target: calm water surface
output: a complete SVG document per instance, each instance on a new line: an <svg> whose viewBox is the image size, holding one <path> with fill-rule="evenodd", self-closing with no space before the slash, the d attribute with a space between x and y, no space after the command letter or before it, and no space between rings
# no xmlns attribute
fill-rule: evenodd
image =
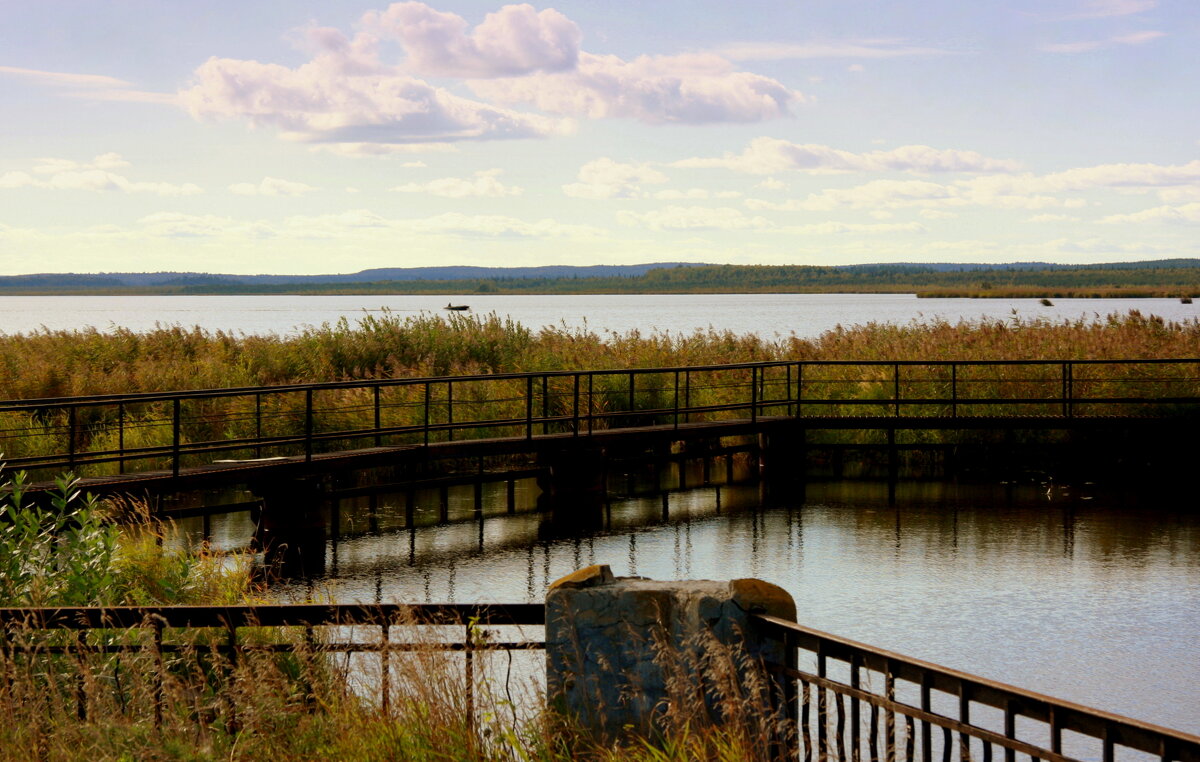
<svg viewBox="0 0 1200 762"><path fill-rule="evenodd" d="M471 305L474 314L498 313L535 329L545 326L588 327L596 331L658 330L687 333L711 328L763 335L813 337L831 328L871 322L903 323L916 319L976 320L982 318L1009 319L1015 311L1022 318L1044 317L1057 320L1087 318L1136 309L1171 320L1191 319L1199 315L1200 305L1186 305L1171 299L1060 299L1047 308L1034 299L918 299L913 295L846 294L676 295L526 295L465 295L373 296L0 296L0 332L11 334L47 329L113 328L150 329L157 324L191 326L249 334L291 334L303 326L334 322L343 317L353 321L366 314L387 309L399 316L438 313L447 302Z"/></svg>
<svg viewBox="0 0 1200 762"><path fill-rule="evenodd" d="M327 545L325 578L275 585L274 594L283 599L328 598L344 602L405 601L541 601L548 583L586 564L607 563L619 575L637 574L659 579L758 577L781 585L796 598L801 623L888 649L1070 700L1200 733L1200 516L1171 507L1130 509L1096 499L1070 504L1033 491L1013 506L991 492L945 494L940 487L902 486L897 507L887 507L884 489L856 484L810 489L808 503L762 510L755 486L708 487L669 495L669 519L663 520L661 496L616 500L604 527L572 537L548 538L541 514L504 515L502 484L488 490L484 520L471 521L471 488L451 492L451 523L436 525L434 508L419 509L415 529L403 528L403 498L381 500L373 519L346 503L341 522L348 535ZM230 517L212 527L218 543L239 545L250 532L245 519ZM534 488L525 484L518 498L531 505ZM417 504L437 505L431 494Z"/></svg>

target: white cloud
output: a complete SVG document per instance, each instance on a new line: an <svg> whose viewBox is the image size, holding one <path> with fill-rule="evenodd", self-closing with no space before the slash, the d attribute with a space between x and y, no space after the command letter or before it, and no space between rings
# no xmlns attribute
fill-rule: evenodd
<svg viewBox="0 0 1200 762"><path fill-rule="evenodd" d="M926 219L931 220L953 219L959 216L955 213L946 211L941 209L931 208L924 208L919 211L920 216Z"/></svg>
<svg viewBox="0 0 1200 762"><path fill-rule="evenodd" d="M702 53L673 56L640 56L630 61L611 55L580 54L576 69L555 73L539 72L524 77L470 81L471 89L481 97L507 104L527 103L548 112L592 119L607 118L630 118L649 123L683 123L754 122L786 116L792 103L802 102L805 97L772 78L737 70L723 57Z"/></svg>
<svg viewBox="0 0 1200 762"><path fill-rule="evenodd" d="M1017 162L988 158L976 152L952 149L938 149L921 145L902 146L894 149L855 153L817 144L800 144L776 138L761 137L753 139L740 154L727 153L720 158L690 158L675 162L672 166L688 168L723 168L745 173L769 175L787 171L801 171L813 173L901 171L919 173L952 172L1014 172L1018 167Z"/></svg>
<svg viewBox="0 0 1200 762"><path fill-rule="evenodd" d="M1107 224L1173 223L1180 223L1187 224L1200 223L1200 202L1175 206L1160 206L1128 214L1110 215L1099 220L1099 222Z"/></svg>
<svg viewBox="0 0 1200 762"><path fill-rule="evenodd" d="M1159 0L1083 0L1077 4L1076 9L1052 18L1056 20L1094 19L1130 15L1147 11L1157 7Z"/></svg>
<svg viewBox="0 0 1200 762"><path fill-rule="evenodd" d="M361 25L370 32L399 40L408 55L407 66L417 73L435 76L482 78L521 75L539 71L560 71L574 68L580 52L579 46L582 35L577 25L554 8L538 12L531 5L507 5L488 15L474 30L468 33L468 22L457 14L437 11L421 2L393 3L386 11L366 13Z"/></svg>
<svg viewBox="0 0 1200 762"><path fill-rule="evenodd" d="M237 195L286 196L298 196L316 189L303 183L289 181L270 177L265 177L259 184L247 183L237 183L229 186L229 191Z"/></svg>
<svg viewBox="0 0 1200 762"><path fill-rule="evenodd" d="M643 213L624 211L618 212L617 221L621 224L629 226L641 226L658 231L696 229L735 230L760 229L771 227L772 223L762 217L750 217L737 209L729 207L668 206L662 209Z"/></svg>
<svg viewBox="0 0 1200 762"><path fill-rule="evenodd" d="M287 138L305 142L368 145L448 143L475 140L542 137L570 130L570 124L562 120L518 112L473 101L380 65L364 50L334 48L295 69L254 61L212 58L195 71L193 85L179 94L181 104L197 119L241 119L256 127L273 127L282 130Z"/></svg>
<svg viewBox="0 0 1200 762"><path fill-rule="evenodd" d="M10 171L0 175L0 189L30 188L60 190L117 191L129 193L144 193L166 196L196 195L204 191L193 183L176 184L161 182L135 181L107 170L128 166L128 162L115 153L107 153L98 156L89 162L79 162L67 159L51 158L38 159L32 170L38 176L22 171Z"/></svg>
<svg viewBox="0 0 1200 762"><path fill-rule="evenodd" d="M837 235L850 233L861 234L911 233L919 233L926 232L926 228L919 223L914 222L904 223L890 223L868 224L834 222L827 222L808 225L781 227L774 232L801 235Z"/></svg>
<svg viewBox="0 0 1200 762"><path fill-rule="evenodd" d="M54 158L45 158L37 160L37 164L33 168L33 172L40 174L56 174L64 172L69 172L95 170L110 170L126 167L131 164L114 151L94 157L90 162L78 162L70 159Z"/></svg>
<svg viewBox="0 0 1200 762"><path fill-rule="evenodd" d="M1166 32L1148 30L1124 35L1119 35L1099 40L1089 40L1061 43L1045 44L1039 48L1046 52L1072 54L1092 51L1117 45L1141 45L1166 36Z"/></svg>
<svg viewBox="0 0 1200 762"><path fill-rule="evenodd" d="M768 177L756 185L754 186L766 190L784 190L788 188L787 184L773 177Z"/></svg>
<svg viewBox="0 0 1200 762"><path fill-rule="evenodd" d="M423 193L448 198L487 197L495 198L520 195L524 189L514 186L505 186L497 178L502 172L501 168L477 172L469 179L449 177L437 179L424 183L409 183L391 188L390 191L409 193Z"/></svg>
<svg viewBox="0 0 1200 762"><path fill-rule="evenodd" d="M659 184L667 182L668 178L661 172L646 164L619 163L607 157L603 157L584 164L577 175L578 182L562 186L564 193L570 197L593 199L632 198L640 196L642 184Z"/></svg>
<svg viewBox="0 0 1200 762"><path fill-rule="evenodd" d="M131 83L114 77L102 75L47 71L6 66L0 66L0 75L27 79L47 86L63 88L72 88L66 95L94 100L103 100L168 104L175 103L174 94L148 92L135 89Z"/></svg>
<svg viewBox="0 0 1200 762"><path fill-rule="evenodd" d="M720 55L734 61L748 61L835 58L854 58L871 59L943 55L950 52L942 49L909 45L902 39L862 39L856 40L798 43L745 42L726 45L715 50Z"/></svg>
<svg viewBox="0 0 1200 762"><path fill-rule="evenodd" d="M1079 221L1079 218L1070 215L1051 213L1041 214L1030 216L1026 221L1033 223L1071 222Z"/></svg>

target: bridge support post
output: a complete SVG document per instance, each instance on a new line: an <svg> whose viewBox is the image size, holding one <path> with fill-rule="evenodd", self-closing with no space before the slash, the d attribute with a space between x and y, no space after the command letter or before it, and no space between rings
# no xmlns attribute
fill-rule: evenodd
<svg viewBox="0 0 1200 762"><path fill-rule="evenodd" d="M759 434L758 448L759 452L759 471L766 498L772 501L805 499L807 476L806 434L804 428L776 429L768 433Z"/></svg>
<svg viewBox="0 0 1200 762"><path fill-rule="evenodd" d="M614 737L632 727L648 735L687 723L691 730L731 723L743 731L748 723L756 723L776 740L778 758L790 758L794 737L787 734L785 720L796 718L795 687L789 678L765 671L763 661L796 667L796 650L758 624L751 614L762 613L794 621L796 609L793 598L783 589L755 578L726 581L656 581L637 577L616 579L607 565L586 567L551 584L546 599L547 696L553 709L571 716L603 737Z"/></svg>
<svg viewBox="0 0 1200 762"><path fill-rule="evenodd" d="M538 498L538 510L551 513L555 523L565 523L570 525L589 524L599 517L605 502L607 475L606 453L601 449L579 446L568 448L542 451L538 455L538 463L542 467L537 480L541 493Z"/></svg>
<svg viewBox="0 0 1200 762"><path fill-rule="evenodd" d="M262 500L262 507L253 542L263 549L267 563L272 566L284 577L321 576L325 570L325 544L327 537L324 509L328 496L320 481L314 478L295 478L256 482L250 485L252 492Z"/></svg>

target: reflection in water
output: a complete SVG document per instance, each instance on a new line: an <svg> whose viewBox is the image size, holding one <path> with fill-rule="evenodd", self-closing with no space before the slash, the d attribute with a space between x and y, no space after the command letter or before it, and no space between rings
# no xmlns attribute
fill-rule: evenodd
<svg viewBox="0 0 1200 762"><path fill-rule="evenodd" d="M545 516L524 510L510 515L487 506L481 521L451 500L450 524L415 513L415 527L403 527L403 512L380 498L374 523L343 506L343 526L357 530L327 544L327 577L315 585L298 582L276 585L273 595L286 600L317 596L341 601L540 601L549 582L585 564L608 563L616 573L664 579L759 577L783 586L795 596L801 623L878 646L1057 696L1193 732L1200 730L1200 663L1193 644L1200 629L1200 517L1165 506L1129 508L1095 499L1076 503L1052 502L1035 490L1007 504L1002 493L924 484L902 485L895 508L887 506L886 486L841 483L809 486L806 504L761 508L757 486L708 487L670 494L665 521L661 495L613 500L599 528L569 536L547 529ZM250 533L244 518L213 518L214 539L229 546Z"/></svg>

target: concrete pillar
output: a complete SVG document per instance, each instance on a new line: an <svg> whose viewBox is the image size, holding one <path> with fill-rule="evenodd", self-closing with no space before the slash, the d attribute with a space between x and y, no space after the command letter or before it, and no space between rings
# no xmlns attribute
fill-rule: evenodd
<svg viewBox="0 0 1200 762"><path fill-rule="evenodd" d="M754 728L774 746L789 743L789 720L794 720L795 702L790 682L762 668L764 663L795 665L795 654L748 617L755 612L795 620L795 602L783 588L753 578L724 581L656 581L638 577L614 578L608 565L586 567L551 584L546 599L547 692L551 705L603 737L613 737L629 726L648 734L689 725L692 729L726 723Z"/></svg>
<svg viewBox="0 0 1200 762"><path fill-rule="evenodd" d="M327 492L317 479L298 478L292 479L265 480L249 485L254 494L263 499L253 543L263 549L266 563L282 577L309 577L322 576L325 572L326 525L323 508L327 500Z"/></svg>

